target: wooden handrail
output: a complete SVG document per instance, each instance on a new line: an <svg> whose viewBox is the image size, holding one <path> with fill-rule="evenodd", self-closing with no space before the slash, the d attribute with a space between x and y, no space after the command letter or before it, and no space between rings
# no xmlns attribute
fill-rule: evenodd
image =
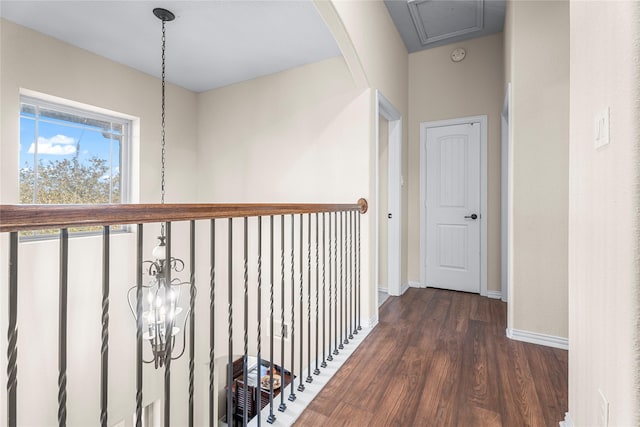
<svg viewBox="0 0 640 427"><path fill-rule="evenodd" d="M367 200L361 197L356 204L151 204L63 205L0 205L0 232L6 232L69 227L151 223L170 221L179 221L243 217L332 212L351 210L366 213L368 208Z"/></svg>

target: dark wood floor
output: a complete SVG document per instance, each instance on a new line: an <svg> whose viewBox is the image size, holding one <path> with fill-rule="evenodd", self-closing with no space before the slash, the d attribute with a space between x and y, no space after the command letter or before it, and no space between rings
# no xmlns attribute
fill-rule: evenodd
<svg viewBox="0 0 640 427"><path fill-rule="evenodd" d="M296 426L504 426L509 427L532 426L558 426L568 408L567 397L568 364L566 351L510 340L505 337L506 319L506 303L472 294L432 289L412 289L401 297L392 297L382 306L379 324L309 406L297 421Z"/></svg>

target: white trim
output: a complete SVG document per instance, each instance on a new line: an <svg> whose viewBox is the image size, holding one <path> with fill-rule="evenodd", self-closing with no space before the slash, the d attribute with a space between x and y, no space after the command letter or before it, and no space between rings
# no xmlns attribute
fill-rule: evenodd
<svg viewBox="0 0 640 427"><path fill-rule="evenodd" d="M561 349L568 350L569 346L568 339L566 338L533 332L507 328L506 333L507 337L514 340L552 347Z"/></svg>
<svg viewBox="0 0 640 427"><path fill-rule="evenodd" d="M422 285L420 282L416 281L409 281L408 283L409 287L416 288L424 288L427 286Z"/></svg>
<svg viewBox="0 0 640 427"><path fill-rule="evenodd" d="M570 415L569 412L566 412L565 414L565 418L564 420L559 422L560 427L573 427L574 425L573 423Z"/></svg>
<svg viewBox="0 0 640 427"><path fill-rule="evenodd" d="M320 392L329 381L351 356L364 340L371 331L373 327L367 327L362 324L363 328L349 340L349 344L346 344L339 354L333 356L333 360L329 363L327 367L322 369L320 374L313 376L313 382L309 383L305 383L305 388L304 392L296 394L296 400L292 402L287 400L287 409L283 412L278 411L276 414L276 420L270 425L275 426L291 426L304 411L311 402ZM269 406L267 405L262 411L262 421L266 420L269 413ZM247 424L250 426L257 426L257 417L255 417ZM308 375L308 370L301 373L303 378Z"/></svg>
<svg viewBox="0 0 640 427"><path fill-rule="evenodd" d="M361 323L362 328L365 328L372 329L377 325L379 321L377 311L376 309L376 312L370 319L366 320L362 320L362 325Z"/></svg>
<svg viewBox="0 0 640 427"><path fill-rule="evenodd" d="M491 299L502 299L502 292L500 291L492 290L488 290L486 296Z"/></svg>
<svg viewBox="0 0 640 427"><path fill-rule="evenodd" d="M404 295L406 292L410 287L410 286L409 282L406 282L402 284L401 289L401 295Z"/></svg>
<svg viewBox="0 0 640 427"><path fill-rule="evenodd" d="M481 255L480 264L480 295L487 296L487 225L488 221L487 210L487 115L479 115L452 119L424 122L420 122L420 282L426 285L426 231L425 227L426 221L426 140L427 129L437 127L449 126L470 123L479 123L481 127L480 136L481 143L480 160L481 162L480 205L480 247Z"/></svg>
<svg viewBox="0 0 640 427"><path fill-rule="evenodd" d="M511 152L510 120L511 114L511 84L508 83L506 89L501 117L501 280L502 300L506 302L509 298L509 276L510 266L509 262L511 249L510 244L510 229L512 222L512 218L510 206L511 200L509 165L509 156Z"/></svg>
<svg viewBox="0 0 640 427"><path fill-rule="evenodd" d="M392 218L388 223L388 232L387 269L388 273L387 284L388 294L392 296L398 296L402 294L401 277L401 234L402 220L401 199L402 191L401 186L402 164L402 115L380 91L376 89L375 112L375 190L376 203L374 204L375 226L375 283L381 283L378 276L379 262L379 225L380 211L378 202L380 189L379 162L380 141L379 130L379 118L381 114L389 122L388 133L388 151L389 155L388 164L388 212L392 214ZM376 294L376 305L378 304Z"/></svg>
<svg viewBox="0 0 640 427"><path fill-rule="evenodd" d="M378 285L377 290L383 292L388 293L388 289L382 285Z"/></svg>

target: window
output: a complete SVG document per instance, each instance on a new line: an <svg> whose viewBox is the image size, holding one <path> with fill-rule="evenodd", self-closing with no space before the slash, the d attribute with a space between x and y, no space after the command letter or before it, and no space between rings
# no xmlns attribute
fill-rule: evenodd
<svg viewBox="0 0 640 427"><path fill-rule="evenodd" d="M125 119L24 96L21 98L20 123L20 145L19 190L20 204L79 204L128 203L128 165L131 121ZM93 231L86 227L69 231Z"/></svg>

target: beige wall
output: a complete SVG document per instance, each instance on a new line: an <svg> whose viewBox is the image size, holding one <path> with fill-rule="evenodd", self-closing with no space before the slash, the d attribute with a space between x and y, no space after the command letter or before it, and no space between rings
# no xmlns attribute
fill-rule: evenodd
<svg viewBox="0 0 640 427"><path fill-rule="evenodd" d="M501 290L500 277L500 117L503 99L503 37L501 33L450 45L442 46L409 55L409 119L408 124L409 142L409 196L408 223L411 230L408 242L408 262L409 280L419 282L420 276L420 122L432 121L478 115L488 115L488 290ZM462 62L454 63L450 58L451 51L457 46L464 47L468 54Z"/></svg>
<svg viewBox="0 0 640 427"><path fill-rule="evenodd" d="M371 200L370 182L372 149L370 144L371 122L369 114L371 98L369 90L356 89L343 59L339 57L200 94L198 98L198 142L199 200L203 202L329 202L354 203L361 197ZM362 283L367 284L362 297L371 298L376 287L369 278L373 263L369 263L369 233L363 232ZM372 303L362 309L363 319L370 319L374 314ZM367 230L373 222L372 216L368 214L362 217L362 230Z"/></svg>
<svg viewBox="0 0 640 427"><path fill-rule="evenodd" d="M139 179L136 190L140 201L159 202L160 124L160 83L157 79L9 22L0 19L1 87L0 167L1 171L0 198L1 203L14 203L18 201L19 131L19 90L24 88L138 117L140 121L137 172ZM57 418L57 311L58 243L53 241L22 243L19 253L20 264L19 319L19 369L18 408L21 426L48 425ZM99 412L100 298L100 265L101 239L97 237L71 238L69 246L71 268L69 281L69 321L68 425L96 425ZM135 376L131 374L135 357L135 323L124 298L135 274L135 235L125 234L112 237L112 245L110 345L112 349L110 361L112 367L127 367L127 369L111 369L110 422L131 418L135 410ZM195 199L195 170L181 166L196 163L195 122L196 94L168 84L167 139L167 200L179 202ZM145 369L145 404L160 397L162 388L162 373ZM0 305L7 308L6 275L0 277ZM6 235L0 240L0 263L7 266ZM0 329L6 331L6 315L0 317ZM0 352L0 364L6 367L6 351ZM156 231L147 232L149 249ZM6 348L6 334L1 334L0 347ZM6 388L2 387L0 400L6 403ZM176 422L184 424L184 419L177 414ZM87 257L86 253L95 253L96 257ZM1 382L6 383L5 370Z"/></svg>
<svg viewBox="0 0 640 427"><path fill-rule="evenodd" d="M406 48L391 19L383 2L379 0L371 1L351 1L339 0L332 2L357 57L355 62L359 64L370 88L379 90L394 106L402 115L403 130L402 143L402 168L401 173L406 183L408 174L408 131L406 126L408 115L408 95L409 91L408 74L408 56ZM401 258L403 263L401 267L401 284L406 284L409 279L407 262L408 256L407 248L408 234L408 184L402 186L402 223ZM373 124L375 118L374 97L372 97L370 116ZM371 146L374 146L375 129L371 129ZM370 187L373 193L374 179L373 173L370 178ZM372 166L374 161L373 156L370 160ZM371 203L377 202L372 198ZM344 56L349 54L343 51Z"/></svg>
<svg viewBox="0 0 640 427"><path fill-rule="evenodd" d="M353 203L368 194L369 151L367 140L369 133L361 114L369 113L364 99L366 112L361 112L364 92L354 89L350 76L342 58L337 58L203 93L198 96L198 142L199 200L210 202L271 202L275 201L302 202L336 202ZM354 185L344 185L353 179Z"/></svg>
<svg viewBox="0 0 640 427"><path fill-rule="evenodd" d="M508 312L508 328L566 338L568 334L567 316L568 212L569 53L569 4L565 1L509 1L507 5L506 57L510 59L506 81L512 83L510 130L512 143L510 157L513 219L511 240L513 247Z"/></svg>
<svg viewBox="0 0 640 427"><path fill-rule="evenodd" d="M640 4L634 1L618 2L591 2L571 1L570 42L571 51L570 134L569 283L569 410L574 426L600 425L598 389L602 391L610 405L609 426L631 426L640 423L638 347L639 282L638 247L639 226L638 213L640 118ZM594 116L606 107L610 107L610 145L594 149Z"/></svg>

